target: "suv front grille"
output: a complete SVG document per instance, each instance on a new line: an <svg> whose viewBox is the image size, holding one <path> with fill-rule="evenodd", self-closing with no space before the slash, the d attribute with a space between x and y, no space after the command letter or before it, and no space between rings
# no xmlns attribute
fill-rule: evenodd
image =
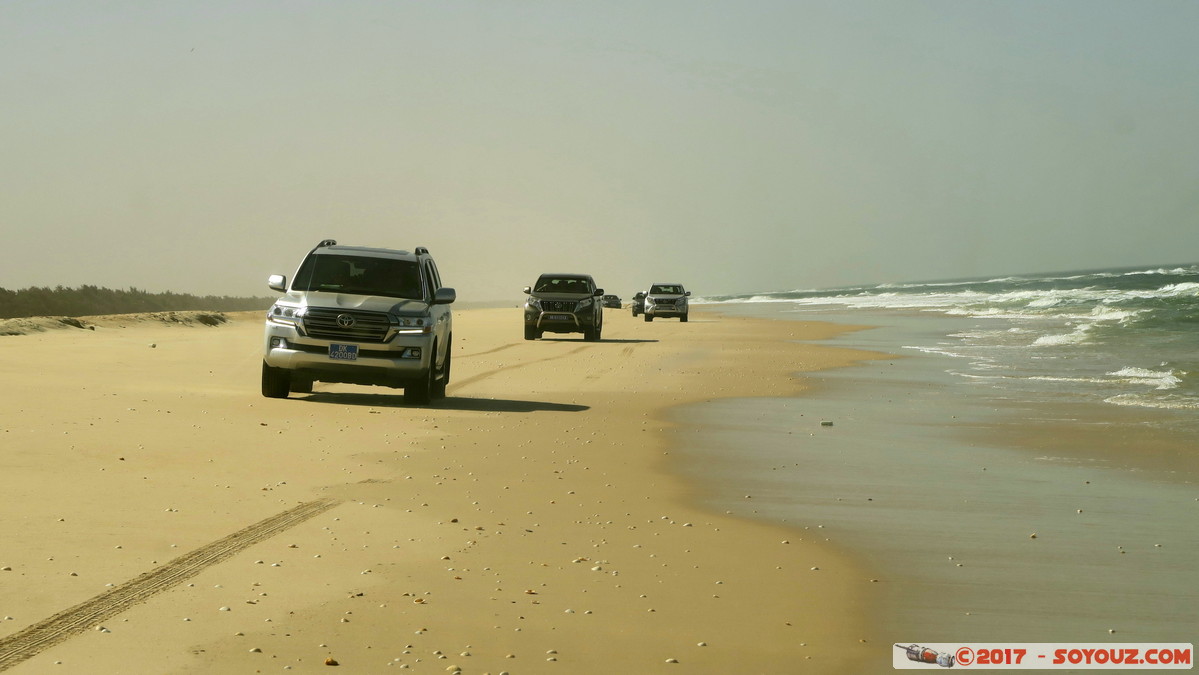
<svg viewBox="0 0 1199 675"><path fill-rule="evenodd" d="M384 341L391 325L386 314L374 312L350 311L322 308L309 308L304 316L304 328L309 336L324 339L380 343Z"/></svg>
<svg viewBox="0 0 1199 675"><path fill-rule="evenodd" d="M543 310L549 312L563 312L572 313L575 311L577 303L574 301L562 301L542 300L541 305Z"/></svg>

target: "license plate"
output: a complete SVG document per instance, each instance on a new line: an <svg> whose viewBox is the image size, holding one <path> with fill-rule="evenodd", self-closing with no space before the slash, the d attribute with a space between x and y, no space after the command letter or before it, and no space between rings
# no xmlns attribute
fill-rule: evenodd
<svg viewBox="0 0 1199 675"><path fill-rule="evenodd" d="M567 314L548 314L545 318L551 321L567 321L571 320L571 315Z"/></svg>
<svg viewBox="0 0 1199 675"><path fill-rule="evenodd" d="M336 360L345 360L350 361L357 360L358 356L358 345L346 344L331 344L329 347L329 358Z"/></svg>

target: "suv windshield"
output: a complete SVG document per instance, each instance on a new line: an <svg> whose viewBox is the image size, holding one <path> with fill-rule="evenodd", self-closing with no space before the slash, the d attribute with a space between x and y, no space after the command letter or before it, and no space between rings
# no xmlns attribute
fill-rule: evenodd
<svg viewBox="0 0 1199 675"><path fill-rule="evenodd" d="M539 278L534 288L534 292L545 293L563 293L586 294L590 292L586 280L575 277L548 277L544 276Z"/></svg>
<svg viewBox="0 0 1199 675"><path fill-rule="evenodd" d="M682 294L683 292L682 287L675 285L660 285L656 284L651 287L650 292L652 294Z"/></svg>
<svg viewBox="0 0 1199 675"><path fill-rule="evenodd" d="M291 288L320 291L364 295L384 296L419 300L424 298L417 262L396 259L339 255L315 255L309 257L298 271Z"/></svg>

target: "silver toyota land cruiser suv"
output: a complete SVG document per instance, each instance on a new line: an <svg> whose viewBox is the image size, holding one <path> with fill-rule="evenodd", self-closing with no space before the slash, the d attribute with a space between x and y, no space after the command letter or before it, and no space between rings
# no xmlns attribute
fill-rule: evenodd
<svg viewBox="0 0 1199 675"><path fill-rule="evenodd" d="M689 310L687 298L692 294L685 290L681 284L673 283L656 283L651 285L649 292L645 296L643 309L644 321L651 322L654 318L671 317L678 317L681 322L687 322Z"/></svg>
<svg viewBox="0 0 1199 675"><path fill-rule="evenodd" d="M409 251L336 245L334 240L324 240L308 253L289 284L283 275L271 275L267 283L271 289L284 293L267 312L262 377L262 395L272 398L286 398L290 392L310 393L314 381L386 386L403 389L405 402L423 404L444 396L451 368L452 317L449 305L457 299L455 289L443 287L434 261L425 247Z"/></svg>
<svg viewBox="0 0 1199 675"><path fill-rule="evenodd" d="M533 286L524 288L524 293L530 295L523 308L524 322L524 339L529 340L539 339L545 332L564 333L582 332L586 341L597 341L601 339L603 319L603 308L600 300L605 291L597 287L593 277L585 274L542 274Z"/></svg>

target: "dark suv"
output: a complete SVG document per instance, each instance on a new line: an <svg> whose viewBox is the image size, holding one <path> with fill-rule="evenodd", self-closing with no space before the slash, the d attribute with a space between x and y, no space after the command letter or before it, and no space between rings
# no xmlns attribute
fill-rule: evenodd
<svg viewBox="0 0 1199 675"><path fill-rule="evenodd" d="M599 341L602 332L603 310L600 300L604 289L597 288L592 276L583 274L542 274L533 287L525 287L523 292L530 296L524 306L524 336L527 341L540 338L544 332L565 333L581 332L587 341Z"/></svg>
<svg viewBox="0 0 1199 675"><path fill-rule="evenodd" d="M285 276L273 274L268 281L269 288L284 293L267 312L262 372L262 395L273 398L286 398L290 392L311 393L313 381L376 385L403 388L406 402L426 404L445 395L451 364L452 317L449 305L457 299L454 289L442 287L437 268L427 249L421 246L409 251L336 245L334 240L324 240L307 254L289 285Z"/></svg>
<svg viewBox="0 0 1199 675"><path fill-rule="evenodd" d="M634 294L631 303L631 311L633 318L644 312L646 294L643 290Z"/></svg>

